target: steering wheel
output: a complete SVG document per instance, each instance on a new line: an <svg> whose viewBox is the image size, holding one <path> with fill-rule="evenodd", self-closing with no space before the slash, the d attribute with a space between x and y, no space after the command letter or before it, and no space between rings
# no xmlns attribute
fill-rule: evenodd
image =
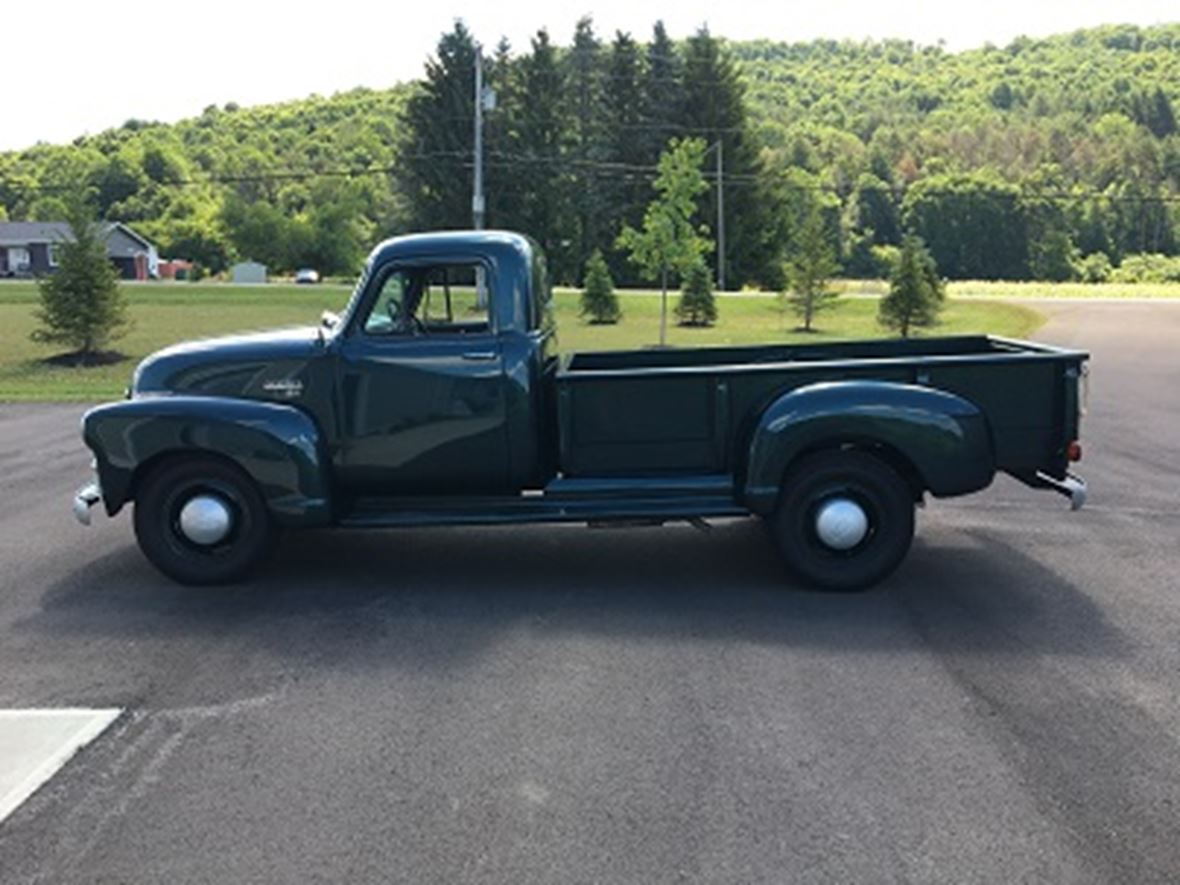
<svg viewBox="0 0 1180 885"><path fill-rule="evenodd" d="M420 319L412 314L403 313L402 305L392 299L386 302L386 311L389 316L394 328L403 331L410 330L413 334L428 335L428 329Z"/></svg>

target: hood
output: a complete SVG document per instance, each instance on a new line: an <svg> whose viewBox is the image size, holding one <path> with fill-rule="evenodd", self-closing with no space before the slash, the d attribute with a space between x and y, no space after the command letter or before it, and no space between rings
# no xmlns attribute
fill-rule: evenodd
<svg viewBox="0 0 1180 885"><path fill-rule="evenodd" d="M287 400L298 396L307 382L307 368L315 358L323 355L325 348L320 329L314 327L302 327L186 342L160 350L145 358L136 369L132 384L132 395L156 393L187 393L197 395L241 397L276 400Z"/></svg>

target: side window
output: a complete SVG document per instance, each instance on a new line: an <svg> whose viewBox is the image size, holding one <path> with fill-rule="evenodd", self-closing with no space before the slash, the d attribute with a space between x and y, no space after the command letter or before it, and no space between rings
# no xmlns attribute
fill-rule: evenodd
<svg viewBox="0 0 1180 885"><path fill-rule="evenodd" d="M407 276L406 271L395 269L384 278L377 296L364 323L364 331L369 334L392 334L403 329L405 318L404 308L407 285Z"/></svg>
<svg viewBox="0 0 1180 885"><path fill-rule="evenodd" d="M476 334L490 330L490 305L492 296L485 267L477 264L450 264L434 266L395 268L386 274L364 323L365 333L375 335Z"/></svg>

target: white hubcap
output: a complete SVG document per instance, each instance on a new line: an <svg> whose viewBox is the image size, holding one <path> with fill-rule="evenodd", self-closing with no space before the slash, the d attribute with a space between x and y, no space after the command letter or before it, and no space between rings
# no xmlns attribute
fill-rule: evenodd
<svg viewBox="0 0 1180 885"><path fill-rule="evenodd" d="M851 549L859 544L867 534L869 526L867 515L860 505L848 498L834 498L825 502L819 507L816 517L815 529L820 541L829 548L842 551Z"/></svg>
<svg viewBox="0 0 1180 885"><path fill-rule="evenodd" d="M192 497L181 510L179 518L180 529L187 539L196 544L206 546L218 543L228 535L232 526L232 515L228 506L220 497L204 494Z"/></svg>

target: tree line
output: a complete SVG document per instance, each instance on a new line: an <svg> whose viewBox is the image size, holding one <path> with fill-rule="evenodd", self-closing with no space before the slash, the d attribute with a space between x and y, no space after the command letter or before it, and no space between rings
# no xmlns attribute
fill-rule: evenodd
<svg viewBox="0 0 1180 885"><path fill-rule="evenodd" d="M895 269L906 234L921 236L944 277L1048 279L1180 276L1180 175L1180 144L1174 103L1180 99L1180 25L1100 28L957 53L900 41L726 42L704 30L675 42L658 23L645 42L624 32L601 37L587 17L564 46L542 29L521 50L503 43L486 50L485 76L497 100L485 117L487 223L521 230L543 241L558 281L581 283L587 259L599 250L616 283L650 282L618 242L624 228L641 229L662 154L672 138L702 140L701 170L707 185L695 198L694 224L709 241L708 267L722 270L727 285L785 286L797 242L817 213L840 274L884 277ZM256 108L211 107L198 117L171 125L139 121L62 146L41 145L0 155L0 218L60 218L63 192L81 180L93 191L101 217L133 223L170 255L193 258L214 273L236 258L255 258L281 270L309 264L329 273L352 274L375 239L409 229L470 226L475 42L461 22L441 37L420 81L386 90L364 90ZM721 160L726 248L719 254L717 160Z"/></svg>

